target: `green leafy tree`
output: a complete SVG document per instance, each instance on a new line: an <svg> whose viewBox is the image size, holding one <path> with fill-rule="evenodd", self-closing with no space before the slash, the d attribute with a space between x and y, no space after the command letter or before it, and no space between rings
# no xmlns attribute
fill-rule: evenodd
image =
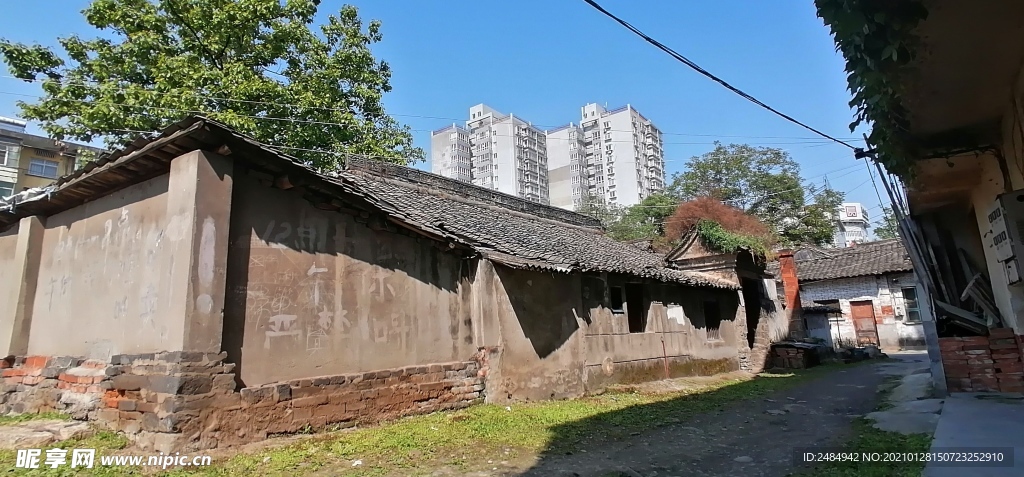
<svg viewBox="0 0 1024 477"><path fill-rule="evenodd" d="M891 208L892 207L883 207L881 219L877 221L874 230L875 236L880 239L892 239L900 237L898 231L899 229L897 220Z"/></svg>
<svg viewBox="0 0 1024 477"><path fill-rule="evenodd" d="M684 172L674 174L666 192L680 201L690 201L703 197L711 197L756 217L776 232L787 243L803 243L824 244L831 241L835 230L835 210L842 201L842 193L828 188L817 188L804 184L798 164L782 149L735 144L725 145L717 142L712 151L690 159Z"/></svg>
<svg viewBox="0 0 1024 477"><path fill-rule="evenodd" d="M73 35L58 39L62 51L0 39L0 54L14 76L29 81L41 80L44 96L37 102L19 102L22 117L38 122L47 133L57 139L71 138L89 142L102 136L110 147L122 144L142 131L155 131L190 114L202 114L236 128L319 167L329 169L338 166L340 152L371 155L404 165L423 159L423 151L413 146L410 130L385 113L380 99L390 88L390 66L375 59L369 47L382 39L378 20L363 24L355 7L344 6L315 30L312 25L321 0L93 0L82 13L88 23L106 34L92 40ZM302 149L331 150L329 154Z"/></svg>
<svg viewBox="0 0 1024 477"><path fill-rule="evenodd" d="M677 199L671 196L662 194L656 194L648 197L638 204L627 208L623 211L619 220L608 227L608 233L613 238L626 241L630 240L653 239L664 235L665 222L674 212L679 203Z"/></svg>
<svg viewBox="0 0 1024 477"><path fill-rule="evenodd" d="M614 204L608 204L600 197L594 196L584 193L581 199L581 203L575 212L598 219L606 230L609 229L621 219L624 211L618 206Z"/></svg>

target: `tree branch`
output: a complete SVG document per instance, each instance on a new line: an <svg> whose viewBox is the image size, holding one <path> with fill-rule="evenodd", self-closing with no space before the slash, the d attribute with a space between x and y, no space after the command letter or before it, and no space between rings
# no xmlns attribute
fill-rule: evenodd
<svg viewBox="0 0 1024 477"><path fill-rule="evenodd" d="M174 18L190 32L198 45L208 57L211 62L217 65L218 69L223 70L223 64L218 57L217 58L201 39L198 33L183 17L180 13L176 11L177 8L174 4L174 0L167 0L166 2L168 14Z"/></svg>

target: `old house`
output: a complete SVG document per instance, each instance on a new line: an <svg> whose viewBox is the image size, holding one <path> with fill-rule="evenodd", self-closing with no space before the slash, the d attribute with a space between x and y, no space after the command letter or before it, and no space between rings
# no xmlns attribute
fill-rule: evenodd
<svg viewBox="0 0 1024 477"><path fill-rule="evenodd" d="M787 282L787 275L780 273L783 288L796 286L799 290L804 321L809 336L821 338L834 345L842 343L857 345L875 344L885 350L916 349L925 347L913 267L902 243L898 240L883 240L858 244L851 247L828 249L815 248L797 251L792 262L785 260L773 264L773 270L793 265L797 283Z"/></svg>
<svg viewBox="0 0 1024 477"><path fill-rule="evenodd" d="M674 268L708 274L739 285L741 290L740 296L747 332L744 338L751 352L740 356L745 370L759 372L765 367L770 345L788 336L790 332L790 323L776 292L776 284L771 274L766 271L765 256L749 248L738 248L734 250L723 250L713 245L700 234L697 227L692 227L681 239L676 248L666 255L666 261Z"/></svg>
<svg viewBox="0 0 1024 477"><path fill-rule="evenodd" d="M819 14L831 28L840 51L844 54L859 115L873 122L870 149L859 154L880 164L885 190L894 203L901 234L914 263L933 373L938 388L1017 389L1022 387L1019 343L1024 342L1024 288L1018 263L1024 248L1019 225L1024 216L1019 205L1024 183L1024 96L1024 45L1018 40L1024 32L1024 3L992 1L917 0L896 6L843 2L819 2ZM949 381L942 380L944 366L939 366L939 336L990 335L997 350L982 363L967 363L962 356L942 355ZM848 19L887 19L869 26ZM889 180L889 174L903 181L905 192L897 180Z"/></svg>
<svg viewBox="0 0 1024 477"><path fill-rule="evenodd" d="M706 273L668 268L662 256L605 237L595 219L403 167L347 157L345 170L329 175L317 174L296 160L211 120L193 117L58 180L52 193L30 198L0 213L0 352L5 356L3 411L24 412L54 408L122 430L144 447L165 451L213 447L256 440L269 435L465 406L485 399L491 402L575 397L618 383L735 370L750 349L738 283Z"/></svg>

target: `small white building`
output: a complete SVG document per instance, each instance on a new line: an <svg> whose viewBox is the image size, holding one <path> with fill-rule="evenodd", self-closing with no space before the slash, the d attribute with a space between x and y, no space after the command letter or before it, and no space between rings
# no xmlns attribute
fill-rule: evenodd
<svg viewBox="0 0 1024 477"><path fill-rule="evenodd" d="M835 247L849 247L856 243L862 243L868 241L868 230L870 226L870 219L863 205L859 203L843 203L839 208L837 212L838 220L834 241Z"/></svg>
<svg viewBox="0 0 1024 477"><path fill-rule="evenodd" d="M810 336L824 339L831 344L877 345L884 350L925 349L925 340L917 297L917 284L911 263L901 240L887 240L854 244L849 247L837 249L810 247L796 251L794 260L805 324ZM779 277L777 264L772 271ZM793 284L780 283L782 289Z"/></svg>

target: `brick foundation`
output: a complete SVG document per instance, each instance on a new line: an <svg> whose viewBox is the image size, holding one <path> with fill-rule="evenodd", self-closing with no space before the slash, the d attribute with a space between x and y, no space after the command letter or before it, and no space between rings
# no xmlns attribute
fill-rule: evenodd
<svg viewBox="0 0 1024 477"><path fill-rule="evenodd" d="M1013 329L991 329L988 337L939 338L940 352L949 392L1024 392L1024 363L1021 359L1021 339L1013 334Z"/></svg>
<svg viewBox="0 0 1024 477"><path fill-rule="evenodd" d="M226 354L174 352L142 355L118 355L107 362L68 357L31 356L0 361L4 383L0 391L0 414L58 411L70 414L74 419L91 421L110 429L124 433L142 449L163 452L185 452L258 441L272 434L292 433L304 429L320 430L329 426L346 427L409 415L466 407L483 400L487 353L481 353L471 361L416 366L360 373L302 379L236 390L234 365L222 363Z"/></svg>

